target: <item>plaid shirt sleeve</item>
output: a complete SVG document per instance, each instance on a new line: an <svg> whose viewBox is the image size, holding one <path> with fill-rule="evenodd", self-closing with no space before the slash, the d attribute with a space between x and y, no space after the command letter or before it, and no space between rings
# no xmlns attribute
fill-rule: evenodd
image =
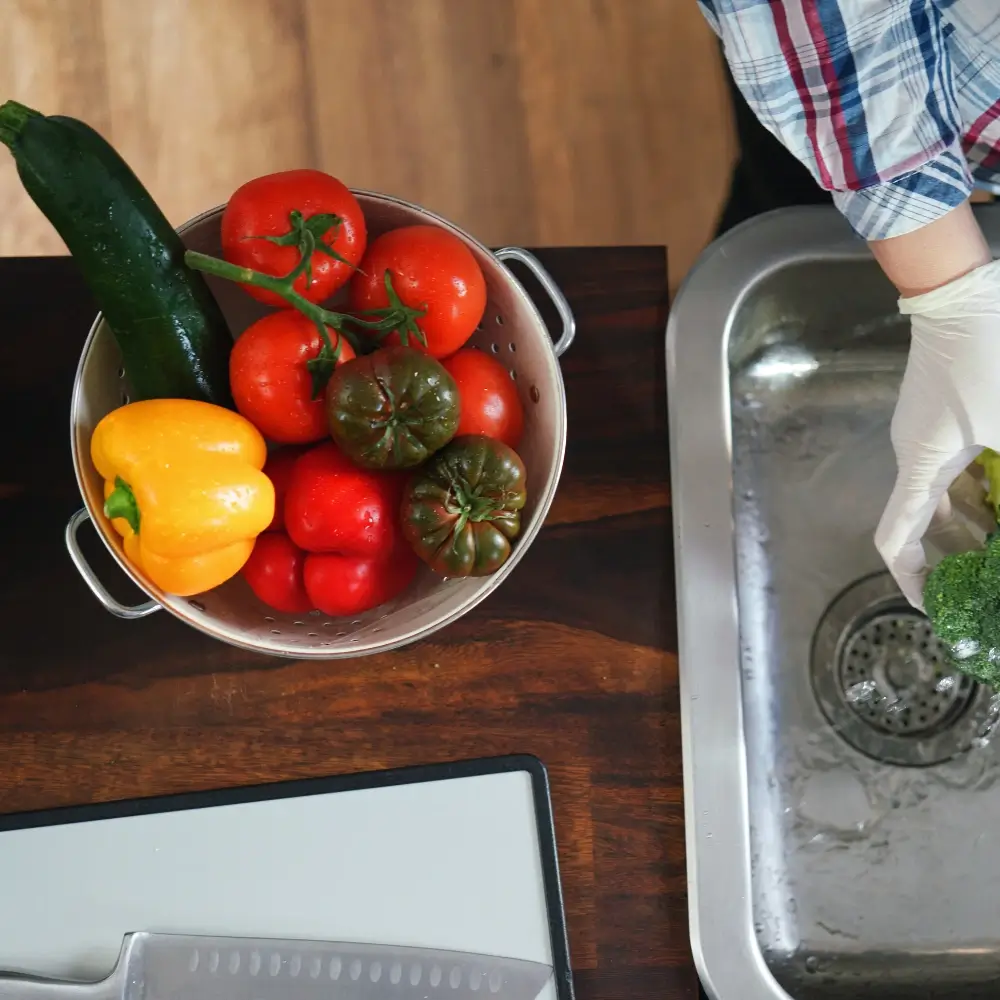
<svg viewBox="0 0 1000 1000"><path fill-rule="evenodd" d="M873 241L905 234L931 222L958 206L970 195L973 184L962 146L962 134L952 71L938 0L697 0L722 42L735 82L764 126L804 163L860 236Z"/></svg>

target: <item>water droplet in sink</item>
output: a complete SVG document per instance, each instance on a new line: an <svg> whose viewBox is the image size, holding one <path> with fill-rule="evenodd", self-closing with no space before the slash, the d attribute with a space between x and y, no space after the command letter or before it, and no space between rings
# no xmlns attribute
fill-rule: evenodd
<svg viewBox="0 0 1000 1000"><path fill-rule="evenodd" d="M963 639L956 643L951 649L951 653L954 658L958 660L963 660L975 655L979 652L980 646L979 642L974 639Z"/></svg>
<svg viewBox="0 0 1000 1000"><path fill-rule="evenodd" d="M845 693L848 700L853 704L858 704L871 701L877 692L877 685L875 681L871 679L867 679L856 683L847 688Z"/></svg>
<svg viewBox="0 0 1000 1000"><path fill-rule="evenodd" d="M989 704L987 713L977 733L976 737L972 739L971 743L974 748L981 749L989 745L1000 726L1000 692L992 696Z"/></svg>
<svg viewBox="0 0 1000 1000"><path fill-rule="evenodd" d="M805 968L808 973L816 973L819 969L819 959L815 956L810 956L806 958L805 964Z"/></svg>

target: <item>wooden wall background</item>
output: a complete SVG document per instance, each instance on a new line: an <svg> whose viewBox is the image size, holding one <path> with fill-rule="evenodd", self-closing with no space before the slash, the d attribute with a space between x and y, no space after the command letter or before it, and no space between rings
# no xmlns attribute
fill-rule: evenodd
<svg viewBox="0 0 1000 1000"><path fill-rule="evenodd" d="M225 199L238 184L262 172L306 165L327 169L352 185L392 192L441 212L492 245L668 244L674 286L708 239L724 194L734 146L715 43L693 0L0 0L0 99L14 98L45 112L75 115L94 125L116 145L176 224ZM0 256L65 252L57 236L21 189L11 159L0 149Z"/></svg>

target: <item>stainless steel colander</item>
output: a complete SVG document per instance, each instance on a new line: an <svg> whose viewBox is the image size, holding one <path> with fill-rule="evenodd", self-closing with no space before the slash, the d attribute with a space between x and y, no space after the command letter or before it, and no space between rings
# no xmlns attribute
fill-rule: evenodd
<svg viewBox="0 0 1000 1000"><path fill-rule="evenodd" d="M516 381L525 411L525 433L518 450L526 466L529 497L522 519L523 529L506 564L489 578L444 580L424 568L408 591L394 601L348 620L319 614L285 615L260 603L239 575L219 588L190 599L162 592L126 560L120 539L103 513L102 482L91 461L89 447L92 433L101 417L129 400L129 388L115 339L99 314L84 345L76 375L71 405L71 447L76 477L85 505L68 522L65 539L71 558L87 585L107 610L124 619L141 618L165 608L187 624L225 642L254 651L298 658L337 658L384 651L422 638L453 621L484 599L515 567L540 529L554 497L563 464L567 428L565 392L557 358L569 347L575 332L574 319L564 296L534 256L519 248L505 248L494 253L450 223L417 206L382 194L354 191L366 216L370 240L387 230L414 223L433 224L449 229L469 246L484 272L489 296L484 319L469 344L496 355ZM88 564L78 544L77 532L89 518L121 568L151 599L146 603L127 607L112 597ZM235 336L268 311L234 284L211 277L207 278ZM528 294L503 262L517 259L531 271L556 308L561 327L555 344ZM179 228L187 247L220 257L220 207L200 215Z"/></svg>

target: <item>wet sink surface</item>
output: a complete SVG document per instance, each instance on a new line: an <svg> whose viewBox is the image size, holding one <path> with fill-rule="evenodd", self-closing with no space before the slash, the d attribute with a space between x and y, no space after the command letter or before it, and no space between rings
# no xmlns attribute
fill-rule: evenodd
<svg viewBox="0 0 1000 1000"><path fill-rule="evenodd" d="M775 214L735 232L708 252L674 303L668 337L668 372L678 577L688 850L693 946L707 989L721 1000L791 996L805 998L994 998L1000 976L1000 913L993 875L1000 852L1000 759L997 744L981 738L991 725L991 693L955 674L923 619L905 604L879 560L871 538L895 474L888 427L906 356L908 327L897 317L894 292L835 212L818 209Z"/></svg>

